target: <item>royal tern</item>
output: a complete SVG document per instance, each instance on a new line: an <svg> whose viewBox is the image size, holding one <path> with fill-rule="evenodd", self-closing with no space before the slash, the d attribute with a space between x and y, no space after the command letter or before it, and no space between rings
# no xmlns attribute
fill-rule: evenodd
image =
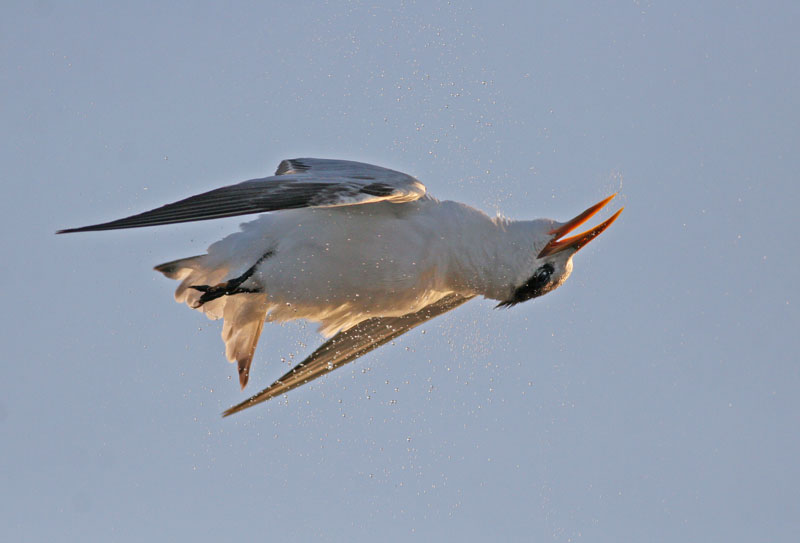
<svg viewBox="0 0 800 543"><path fill-rule="evenodd" d="M572 256L614 222L623 209L582 234L564 237L593 216L615 196L610 196L565 223L549 219L518 221L488 215L464 204L431 198L420 180L400 172L368 164L342 160L300 158L281 161L275 175L224 187L129 217L101 224L61 230L57 233L85 232L151 226L258 213L265 213L209 247L206 254L176 260L154 267L166 276L180 281L174 299L206 314L210 319L224 319L222 333L228 360L237 362L241 388L246 386L254 353L265 320L277 322L301 319L320 323L320 333L330 339L268 388L224 412L224 417L282 394L346 364L428 320L453 309L478 295L498 301L498 306L512 306L550 292L563 284L573 270Z"/></svg>

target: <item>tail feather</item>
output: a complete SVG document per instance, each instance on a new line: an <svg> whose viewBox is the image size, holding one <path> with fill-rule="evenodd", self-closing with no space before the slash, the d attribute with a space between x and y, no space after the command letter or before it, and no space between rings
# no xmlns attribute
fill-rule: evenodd
<svg viewBox="0 0 800 543"><path fill-rule="evenodd" d="M171 279L182 279L193 269L198 266L202 265L201 261L208 255L203 254L185 258L179 259L161 264L154 267L154 270L162 273L167 277Z"/></svg>
<svg viewBox="0 0 800 543"><path fill-rule="evenodd" d="M226 356L229 361L237 363L241 388L244 389L249 379L251 364L263 326L267 311L267 299L265 294L239 294L228 298L225 303L222 337L226 345Z"/></svg>
<svg viewBox="0 0 800 543"><path fill-rule="evenodd" d="M258 293L245 293L220 297L198 306L198 300L203 293L189 287L201 285L214 285L226 280L229 271L228 267L218 266L211 262L208 255L199 255L181 259L158 265L154 269L169 278L181 281L175 293L175 300L180 303L185 303L191 307L203 311L209 319L224 319L222 338L226 345L226 356L229 361L237 363L240 384L243 389L248 381L253 357L268 309L267 295Z"/></svg>
<svg viewBox="0 0 800 543"><path fill-rule="evenodd" d="M175 300L179 303L186 303L191 308L201 310L209 319L216 320L222 318L225 304L224 298L220 298L205 304L199 305L199 298L203 295L200 291L190 288L195 285L214 285L223 281L228 273L228 267L216 266L208 262L208 255L199 255L168 262L157 266L153 269L162 273L169 278L182 281L175 291Z"/></svg>

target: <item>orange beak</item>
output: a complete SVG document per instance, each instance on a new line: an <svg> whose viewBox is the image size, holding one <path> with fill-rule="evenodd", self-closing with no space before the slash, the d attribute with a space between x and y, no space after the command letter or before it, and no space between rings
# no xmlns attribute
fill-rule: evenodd
<svg viewBox="0 0 800 543"><path fill-rule="evenodd" d="M542 249L538 256L540 258L571 248L575 253L587 244L600 234L618 218L624 208L619 209L615 214L605 221L591 229L583 233L563 239L559 239L569 233L587 221L616 196L616 193L589 208L571 220L552 230L548 233L554 236L552 240Z"/></svg>

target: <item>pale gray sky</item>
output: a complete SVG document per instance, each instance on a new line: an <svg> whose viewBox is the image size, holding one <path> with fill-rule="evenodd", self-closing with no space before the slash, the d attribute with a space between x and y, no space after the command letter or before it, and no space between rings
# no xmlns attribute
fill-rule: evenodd
<svg viewBox="0 0 800 543"><path fill-rule="evenodd" d="M41 1L6 5L0 24L0 142L5 355L0 378L0 538L4 541L280 540L367 541L447 540L602 541L772 541L793 539L800 530L800 396L797 240L791 226L797 216L800 126L799 5L795 2L444 2L368 3L313 2L70 4ZM55 229L115 219L218 186L271 173L281 159L300 155L369 161L416 175L434 195L514 217L567 219L616 190L626 210L610 230L578 255L570 282L551 295L504 311L477 300L288 396L223 421L221 411L244 398L219 336L221 325L172 302L173 283L150 269L159 262L195 254L237 227L239 219L129 231L55 237ZM249 393L262 389L321 341L312 326L266 326L256 357Z"/></svg>

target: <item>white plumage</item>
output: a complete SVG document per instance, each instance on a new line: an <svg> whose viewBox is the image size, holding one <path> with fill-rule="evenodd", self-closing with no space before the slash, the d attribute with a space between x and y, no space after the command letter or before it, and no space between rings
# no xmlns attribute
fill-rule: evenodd
<svg viewBox="0 0 800 543"><path fill-rule="evenodd" d="M423 184L409 175L376 166L348 161L303 158L281 161L275 176L224 187L118 221L63 231L70 232L138 227L271 211L241 226L241 230L211 245L206 254L162 264L155 269L180 282L175 299L205 313L210 319L224 318L223 333L227 358L238 363L242 387L247 383L250 366L264 321L306 320L319 323L322 335L333 338L267 389L227 411L227 415L283 393L352 360L417 325L480 294L509 306L549 292L563 283L572 271L572 255L612 223L621 211L588 232L563 240L562 236L584 222L608 202L610 197L565 224L548 219L513 221L492 217L463 204L427 197Z"/></svg>

